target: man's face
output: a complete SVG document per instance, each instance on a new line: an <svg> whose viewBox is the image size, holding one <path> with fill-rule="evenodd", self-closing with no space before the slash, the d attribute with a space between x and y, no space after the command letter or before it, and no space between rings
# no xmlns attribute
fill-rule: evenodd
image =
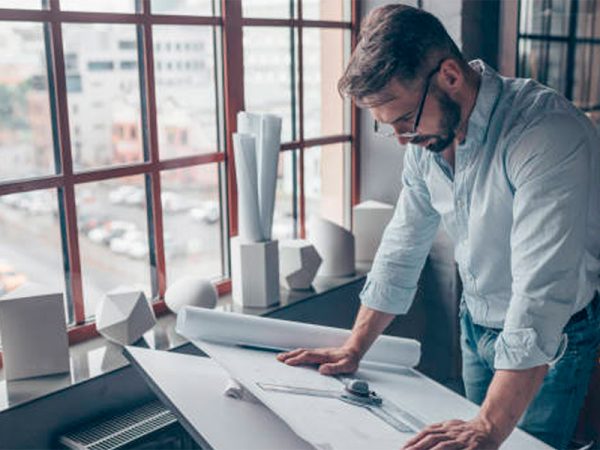
<svg viewBox="0 0 600 450"><path fill-rule="evenodd" d="M369 108L374 118L380 123L392 126L396 135L413 131L413 127L417 116L420 102L425 94L426 96L418 126L416 131L418 135L412 138L397 136L398 141L403 145L412 143L433 152L438 153L444 150L454 141L455 133L461 118L461 109L459 104L453 100L443 91L438 87L434 76L431 80L429 88L426 93L424 84L422 80L416 82L410 87L404 85L393 79L386 88L395 99L381 105Z"/></svg>

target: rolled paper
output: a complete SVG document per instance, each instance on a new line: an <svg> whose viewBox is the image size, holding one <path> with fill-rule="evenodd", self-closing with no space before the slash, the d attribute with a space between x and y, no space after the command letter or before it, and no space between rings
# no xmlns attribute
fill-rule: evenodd
<svg viewBox="0 0 600 450"><path fill-rule="evenodd" d="M261 144L259 148L258 159L258 178L260 182L259 187L259 203L262 232L266 239L270 241L272 234L272 226L274 210L277 178L278 159L281 142L281 118L273 115L264 115L261 117L260 140Z"/></svg>
<svg viewBox="0 0 600 450"><path fill-rule="evenodd" d="M251 135L246 134L234 133L233 136L235 167L236 171L238 191L238 201L239 233L241 238L253 242L260 242L265 239L262 230L259 213L257 167L255 147L255 138Z"/></svg>
<svg viewBox="0 0 600 450"><path fill-rule="evenodd" d="M350 330L262 317L210 310L196 307L186 306L178 314L176 330L179 334L192 341L203 341L231 345L240 345L282 351L287 351L297 348L338 347L344 344L350 335ZM364 356L362 361L380 364L408 367L416 367L420 358L420 344L417 340L387 336L379 336Z"/></svg>

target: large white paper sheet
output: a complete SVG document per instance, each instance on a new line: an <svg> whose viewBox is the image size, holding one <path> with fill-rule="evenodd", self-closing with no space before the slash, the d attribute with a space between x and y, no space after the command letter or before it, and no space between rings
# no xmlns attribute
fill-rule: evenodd
<svg viewBox="0 0 600 450"><path fill-rule="evenodd" d="M331 390L342 390L342 381L335 377L321 376L314 367L293 367L280 363L269 348L282 349L338 345L348 336L349 331L326 327L187 307L179 311L177 331L206 353L261 402L286 422L295 433L317 449L330 450L378 449L385 450L398 449L415 434L399 431L364 408L346 403L334 398L309 396L261 389L259 383L301 388ZM392 404L426 424L453 419L469 420L477 414L478 407L420 374L410 367L419 361L413 352L420 347L417 342L400 338L380 337L368 354L371 358L363 361L354 377L365 380L384 400L384 404ZM546 450L551 448L519 430L515 430L501 448L512 450Z"/></svg>
<svg viewBox="0 0 600 450"><path fill-rule="evenodd" d="M295 322L278 319L251 316L187 306L179 312L177 323L177 332L190 340L199 340L236 345L242 345L285 350L301 348L337 347L343 344L350 335L349 330ZM420 358L420 343L416 340L387 336L379 336L364 357L363 361L399 366L415 367L418 363Z"/></svg>

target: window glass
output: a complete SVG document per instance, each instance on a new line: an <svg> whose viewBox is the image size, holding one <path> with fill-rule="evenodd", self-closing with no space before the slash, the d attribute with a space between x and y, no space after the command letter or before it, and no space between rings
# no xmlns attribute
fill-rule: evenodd
<svg viewBox="0 0 600 450"><path fill-rule="evenodd" d="M350 1L346 0L302 0L303 11L302 11L303 19L310 20L339 21L350 21L351 19Z"/></svg>
<svg viewBox="0 0 600 450"><path fill-rule="evenodd" d="M242 0L243 17L266 18L279 18L288 19L296 16L296 0Z"/></svg>
<svg viewBox="0 0 600 450"><path fill-rule="evenodd" d="M287 142L295 138L296 96L296 63L294 59L296 54L297 35L296 31L289 28L259 27L244 27L243 31L244 55L244 89L246 110L250 112L271 113L282 117L282 141Z"/></svg>
<svg viewBox="0 0 600 450"><path fill-rule="evenodd" d="M43 23L0 22L0 181L53 174L55 169L48 85L44 45L44 36Z"/></svg>
<svg viewBox="0 0 600 450"><path fill-rule="evenodd" d="M134 13L136 0L60 0L60 6L61 10L68 11L101 12L124 13Z"/></svg>
<svg viewBox="0 0 600 450"><path fill-rule="evenodd" d="M600 38L600 2L593 0L581 1L578 4L577 31L577 36L584 38Z"/></svg>
<svg viewBox="0 0 600 450"><path fill-rule="evenodd" d="M217 138L217 109L213 38L213 27L179 26L155 26L153 30L158 130L161 158L172 158L194 154L218 151Z"/></svg>
<svg viewBox="0 0 600 450"><path fill-rule="evenodd" d="M567 44L560 42L546 42L521 38L519 44L519 71L521 76L535 79L553 88L564 94L566 88L567 58Z"/></svg>
<svg viewBox="0 0 600 450"><path fill-rule="evenodd" d="M64 24L63 28L66 69L66 77L74 81L67 83L67 92L73 164L75 170L89 169L107 166L139 162L143 160L141 124L141 109L136 30L134 25L82 24Z"/></svg>
<svg viewBox="0 0 600 450"><path fill-rule="evenodd" d="M305 199L305 211L308 237L310 237L310 227L312 219L320 217L347 227L348 215L350 205L348 168L349 156L349 150L347 144L334 144L321 147L307 148L304 153Z"/></svg>
<svg viewBox="0 0 600 450"><path fill-rule="evenodd" d="M5 294L21 286L27 282L37 283L57 292L65 292L60 224L58 217L58 202L56 190L42 190L8 195L0 197L0 273L0 296Z"/></svg>
<svg viewBox="0 0 600 450"><path fill-rule="evenodd" d="M520 32L526 34L535 34L559 36L565 36L568 34L569 24L570 0L556 0L548 2L544 0L521 0L520 9Z"/></svg>
<svg viewBox="0 0 600 450"><path fill-rule="evenodd" d="M147 297L151 298L149 243L145 185L143 175L97 182L87 183L76 186L77 213L83 284L84 304L86 316L90 317L94 315L98 303L106 293L118 287L124 286L144 291Z"/></svg>
<svg viewBox="0 0 600 450"><path fill-rule="evenodd" d="M277 177L276 198L273 222L272 238L280 240L291 239L297 237L297 220L298 212L296 200L298 195L296 190L297 182L297 158L298 154L297 150L280 152Z"/></svg>
<svg viewBox="0 0 600 450"><path fill-rule="evenodd" d="M43 7L42 0L0 0L0 8L13 9L40 9Z"/></svg>
<svg viewBox="0 0 600 450"><path fill-rule="evenodd" d="M152 8L151 10L153 14L193 15L209 16L214 15L213 9L218 7L220 0L152 0Z"/></svg>
<svg viewBox="0 0 600 450"><path fill-rule="evenodd" d="M222 277L222 227L221 208L219 200L219 164L211 164L196 167L166 171L161 174L162 200L165 256L167 271L167 281L169 285L188 275L210 279L218 279Z"/></svg>
<svg viewBox="0 0 600 450"><path fill-rule="evenodd" d="M304 60L304 134L305 138L343 134L350 131L344 129L347 113L344 100L340 96L337 89L337 83L344 71L345 49L349 43L350 33L342 30L319 28L305 28L303 32Z"/></svg>

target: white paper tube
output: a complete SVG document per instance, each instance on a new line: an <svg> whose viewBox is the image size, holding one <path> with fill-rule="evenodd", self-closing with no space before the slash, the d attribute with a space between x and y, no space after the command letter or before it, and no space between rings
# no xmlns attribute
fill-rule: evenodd
<svg viewBox="0 0 600 450"><path fill-rule="evenodd" d="M349 330L268 318L216 311L202 308L186 306L178 314L176 331L189 340L199 340L232 345L244 345L285 351L300 348L340 347L350 335ZM420 358L420 342L410 339L380 335L364 357L365 361L409 367L417 366Z"/></svg>
<svg viewBox="0 0 600 450"><path fill-rule="evenodd" d="M260 182L259 187L259 202L262 231L266 239L271 239L276 189L278 160L281 141L281 118L273 115L263 115L261 118L260 140L261 144L258 155L258 178Z"/></svg>
<svg viewBox="0 0 600 450"><path fill-rule="evenodd" d="M238 191L238 202L239 232L241 237L246 240L253 242L260 242L264 240L260 221L258 199L256 160L255 141L254 137L246 134L234 133L233 138L235 163Z"/></svg>

